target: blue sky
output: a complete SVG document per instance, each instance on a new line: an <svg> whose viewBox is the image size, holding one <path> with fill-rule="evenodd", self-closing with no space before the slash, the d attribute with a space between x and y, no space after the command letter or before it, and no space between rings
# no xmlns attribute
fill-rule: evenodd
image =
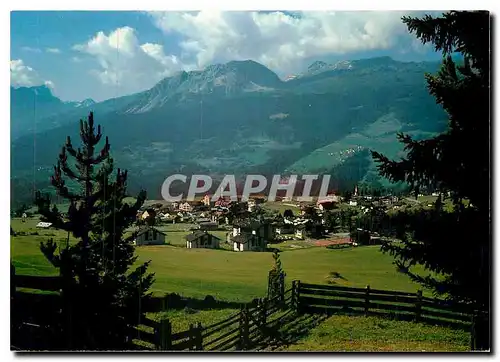
<svg viewBox="0 0 500 362"><path fill-rule="evenodd" d="M440 59L429 47L424 47L408 32L400 20L402 12L318 12L314 13L260 12L224 12L210 11L183 13L177 12L160 12L62 11L54 12L11 12L11 85L18 86L50 85L55 95L64 100L81 100L89 97L99 101L148 89L161 79L180 70L201 69L210 64L242 59L252 59L265 65L283 77L301 71L315 60L344 60L386 55L403 61Z"/></svg>

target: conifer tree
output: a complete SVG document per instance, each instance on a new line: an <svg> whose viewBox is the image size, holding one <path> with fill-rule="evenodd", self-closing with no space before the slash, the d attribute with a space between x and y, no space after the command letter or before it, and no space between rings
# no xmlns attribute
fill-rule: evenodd
<svg viewBox="0 0 500 362"><path fill-rule="evenodd" d="M293 218L294 216L294 214L292 210L290 209L286 209L283 214L283 217L286 218Z"/></svg>
<svg viewBox="0 0 500 362"><path fill-rule="evenodd" d="M278 295L284 291L283 286L285 274L281 262L280 258L279 251L275 250L273 253L273 266L269 273L268 282L268 298L272 298Z"/></svg>
<svg viewBox="0 0 500 362"><path fill-rule="evenodd" d="M426 74L429 92L447 113L449 119L446 131L432 138L418 141L407 135L399 134L398 138L404 145L407 155L399 161L390 160L377 152L372 153L381 174L394 182L406 182L415 194L424 189L438 190L443 196L450 195L452 211L442 206L447 201L440 198L434 208L399 212L392 221L392 225L398 225L398 233L403 236L403 244L391 243L384 245L383 249L395 256L398 267L403 270L414 280L450 299L470 303L477 309L488 311L490 306L490 240L491 236L490 215L490 92L489 88L490 50L490 13L482 11L464 12L450 11L439 17L426 16L420 19L404 17L403 21L411 32L424 43L433 43L435 50L443 53L443 61L440 71L434 75ZM418 264L423 265L430 273L424 276L413 272L411 267ZM462 55L460 61L456 61L456 55Z"/></svg>
<svg viewBox="0 0 500 362"><path fill-rule="evenodd" d="M68 232L68 242L64 245L57 245L52 239L41 243L40 248L44 255L60 272L63 283L63 320L62 331L67 341L67 349L100 350L122 350L131 348L132 327L137 324L141 313L140 306L151 296L147 293L153 281L153 275L147 273L148 262L133 269L136 258L131 240L134 236L124 238L125 230L133 223L137 212L144 202L146 195L142 191L133 205L126 204L127 172L119 169L113 173L113 160L110 155L110 146L107 137L101 150L97 152L96 148L101 141L102 135L100 126L95 130L92 111L86 121L80 120L81 148L75 149L69 136L60 154L51 181L58 194L70 203L66 216L60 213L55 205L51 207L49 197L38 192L36 200L42 219L53 223L54 227ZM76 243L69 244L70 233L76 239ZM71 182L78 186L71 188L67 185Z"/></svg>

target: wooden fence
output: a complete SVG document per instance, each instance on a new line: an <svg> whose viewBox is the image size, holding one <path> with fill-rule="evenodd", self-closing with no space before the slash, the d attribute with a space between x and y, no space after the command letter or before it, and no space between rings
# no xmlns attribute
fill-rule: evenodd
<svg viewBox="0 0 500 362"><path fill-rule="evenodd" d="M173 333L171 322L167 319L156 321L149 319L142 315L138 326L134 328L136 334L134 342L138 349L175 351L190 350L199 350L220 351L249 348L252 344L252 339L258 339L258 331L264 331L267 326L275 320L270 317L277 315L290 301L291 289L269 300L267 298L259 299L257 303L233 303L242 307L239 312L223 320L207 326L203 326L199 323L191 326L188 330ZM13 322L12 334L13 338L12 349L52 349L56 347L49 343L48 339L56 339L63 343L61 336L54 337L50 330L58 331L62 322L61 318L53 318L61 315L61 279L57 276L51 277L20 275L15 275L15 268L11 270L11 314ZM143 312L156 312L170 309L170 294L163 297L152 298L144 305ZM52 293L50 294L36 294L16 289L31 289ZM221 302L213 301L217 305Z"/></svg>
<svg viewBox="0 0 500 362"><path fill-rule="evenodd" d="M173 333L170 321L166 319L156 322L148 319L143 321L138 329L137 343L141 345L145 342L152 347L148 349L172 351L182 351L186 350L197 351L217 351L248 350L253 348L267 339L272 339L276 332L278 323L292 312L292 289L288 289L283 295L278 295L271 299L261 298L255 306L248 304L238 312L225 319L204 327L201 323L191 325L189 329ZM149 327L148 331L144 331L144 327Z"/></svg>
<svg viewBox="0 0 500 362"><path fill-rule="evenodd" d="M59 276L42 276L20 275L16 275L13 269L13 278L11 278L11 288L22 288L39 290L48 291L52 291L59 292L61 289L61 280Z"/></svg>
<svg viewBox="0 0 500 362"><path fill-rule="evenodd" d="M423 297L421 291L413 293L372 289L368 286L364 288L358 288L338 286L309 284L293 281L293 287L296 292L296 307L299 313L334 313L345 312L356 314L372 315L425 322L465 327L471 324L473 311L466 306L431 298Z"/></svg>
<svg viewBox="0 0 500 362"><path fill-rule="evenodd" d="M256 304L247 303L242 306L240 311L229 317L207 326L200 323L192 324L186 331L172 331L172 326L168 318L158 321L142 318L137 329L138 348L151 350L170 351L217 351L250 350L269 342L279 334L280 324L286 318L293 318L297 315L306 314L325 314L344 313L387 317L471 328L471 348L475 349L477 339L474 325L477 313L467 306L424 297L420 291L413 293L363 288L310 284L294 281L291 288L271 299L265 298L259 299ZM50 344L57 338L49 333L51 326L56 331L58 327L52 316L46 321L49 309L57 313L61 299L57 292L61 288L59 277L19 276L14 273L11 282L11 299L15 294L15 303L11 302L11 317L22 328L16 332L20 340L25 340L24 333L33 329L39 331L31 335L37 337L30 344L44 346L48 349L58 349ZM16 292L16 288L40 289L57 293L47 295ZM167 297L155 299L152 305L155 309L168 310ZM18 311L38 311L27 316ZM26 349L13 343L12 349ZM41 307L34 307L33 303L39 303ZM13 309L13 303L18 307Z"/></svg>
<svg viewBox="0 0 500 362"><path fill-rule="evenodd" d="M62 322L60 290L61 286L59 277L28 276L24 275L15 275L15 268L11 266L11 301L10 305L11 319L11 348L14 350L20 349L41 350L57 350L63 348L63 339L60 332L60 327ZM49 294L38 294L20 291L16 288L25 289L41 290Z"/></svg>

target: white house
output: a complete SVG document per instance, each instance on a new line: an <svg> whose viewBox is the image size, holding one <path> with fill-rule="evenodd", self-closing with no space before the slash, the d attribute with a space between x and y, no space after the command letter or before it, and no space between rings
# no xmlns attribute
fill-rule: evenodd
<svg viewBox="0 0 500 362"><path fill-rule="evenodd" d="M180 211L189 212L193 211L193 207L187 202L185 202L179 205L179 209Z"/></svg>
<svg viewBox="0 0 500 362"><path fill-rule="evenodd" d="M241 232L241 228L239 227L233 226L232 236L234 237L240 234Z"/></svg>
<svg viewBox="0 0 500 362"><path fill-rule="evenodd" d="M317 205L326 202L338 202L340 201L339 196L332 194L330 194L325 197L319 197L318 196Z"/></svg>
<svg viewBox="0 0 500 362"><path fill-rule="evenodd" d="M264 251L267 245L266 244L265 239L257 235L244 233L233 237L231 239L233 243L233 251Z"/></svg>
<svg viewBox="0 0 500 362"><path fill-rule="evenodd" d="M304 230L305 228L302 224L295 229L295 238L300 239L304 239Z"/></svg>
<svg viewBox="0 0 500 362"><path fill-rule="evenodd" d="M255 200L251 199L249 199L247 203L248 207L248 212L252 212L254 209L256 205L256 204Z"/></svg>
<svg viewBox="0 0 500 362"><path fill-rule="evenodd" d="M170 219L170 218L174 216L169 213L160 213L159 216L160 219L165 221L166 220Z"/></svg>
<svg viewBox="0 0 500 362"><path fill-rule="evenodd" d="M209 195L207 194L203 197L202 202L205 206L210 206L211 202L211 199Z"/></svg>
<svg viewBox="0 0 500 362"><path fill-rule="evenodd" d="M138 246L145 245L162 245L166 243L165 240L166 234L163 232L153 227L145 227L140 230L137 235L133 243Z"/></svg>
<svg viewBox="0 0 500 362"><path fill-rule="evenodd" d="M47 222L40 222L35 226L38 228L49 228L52 224L53 223Z"/></svg>
<svg viewBox="0 0 500 362"><path fill-rule="evenodd" d="M357 206L357 201L350 200L349 203L350 206Z"/></svg>
<svg viewBox="0 0 500 362"><path fill-rule="evenodd" d="M274 238L274 229L270 222L263 222L251 221L249 222L237 223L233 224L233 228L232 235L233 237L242 234L246 233L256 235L261 237L267 240Z"/></svg>
<svg viewBox="0 0 500 362"><path fill-rule="evenodd" d="M144 220L145 220L149 218L150 217L155 217L156 215L154 211L155 210L146 210L146 212L145 210L143 214L142 212L141 219Z"/></svg>
<svg viewBox="0 0 500 362"><path fill-rule="evenodd" d="M318 198L316 205L317 208L322 211L331 209L332 208L340 201L338 196L334 195L329 195L327 196Z"/></svg>
<svg viewBox="0 0 500 362"><path fill-rule="evenodd" d="M199 231L197 230L190 234L186 235L186 248L206 248L215 249L219 248L220 242L220 238L217 237L205 231Z"/></svg>

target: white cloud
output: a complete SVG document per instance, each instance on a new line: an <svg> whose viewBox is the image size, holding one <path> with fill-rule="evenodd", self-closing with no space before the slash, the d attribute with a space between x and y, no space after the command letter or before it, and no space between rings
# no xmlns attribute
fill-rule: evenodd
<svg viewBox="0 0 500 362"><path fill-rule="evenodd" d="M42 52L41 49L27 46L24 46L21 48L23 51L36 53L40 53Z"/></svg>
<svg viewBox="0 0 500 362"><path fill-rule="evenodd" d="M155 25L167 34L175 33L181 36L180 46L183 52L181 59L191 60L200 68L212 63L241 59L251 59L262 63L275 70L285 70L299 66L305 59L333 54L344 54L364 51L389 49L395 47L403 40L408 41L412 38L401 21L402 12L331 12L325 11L317 12L283 13L201 11L188 13L172 12L154 12L150 13Z"/></svg>
<svg viewBox="0 0 500 362"><path fill-rule="evenodd" d="M30 67L24 64L23 60L18 59L16 60L10 60L10 71L11 79L10 81L12 86L27 86L27 87L40 85L44 84L53 89L55 84L49 80L43 80L40 76L37 71Z"/></svg>
<svg viewBox="0 0 500 362"><path fill-rule="evenodd" d="M54 89L55 87L54 83L52 81L48 80L46 80L45 82L44 80L44 85L45 85L51 89Z"/></svg>
<svg viewBox="0 0 500 362"><path fill-rule="evenodd" d="M135 29L128 27L122 27L111 32L107 35L101 31L86 43L75 45L73 49L94 57L100 67L91 72L104 84L119 87L121 94L138 91L150 87L163 78L183 68L176 56L166 55L162 45L149 43L140 44Z"/></svg>
<svg viewBox="0 0 500 362"><path fill-rule="evenodd" d="M46 48L46 50L45 48L46 52L56 54L60 54L61 52L61 50L57 48Z"/></svg>
<svg viewBox="0 0 500 362"><path fill-rule="evenodd" d="M71 59L71 61L76 63L80 63L84 60L83 59L77 56L73 56Z"/></svg>
<svg viewBox="0 0 500 362"><path fill-rule="evenodd" d="M91 72L102 84L115 87L117 94L131 93L149 88L161 79L182 69L187 70L200 69L210 64L238 60L253 59L280 73L295 72L304 68L307 62L331 55L337 55L350 60L353 54L374 50L386 50L390 53L417 52L414 35L409 34L401 19L405 12L370 12L366 11L346 12L321 11L317 12L229 12L208 10L196 12L149 12L152 22L165 33L166 43L177 40L176 49L181 49L174 54L162 45L154 43L141 43L135 29L127 26L116 29L108 33L98 32L85 43L75 45L73 49L94 59L96 66ZM72 62L80 62L82 57L74 56Z"/></svg>

